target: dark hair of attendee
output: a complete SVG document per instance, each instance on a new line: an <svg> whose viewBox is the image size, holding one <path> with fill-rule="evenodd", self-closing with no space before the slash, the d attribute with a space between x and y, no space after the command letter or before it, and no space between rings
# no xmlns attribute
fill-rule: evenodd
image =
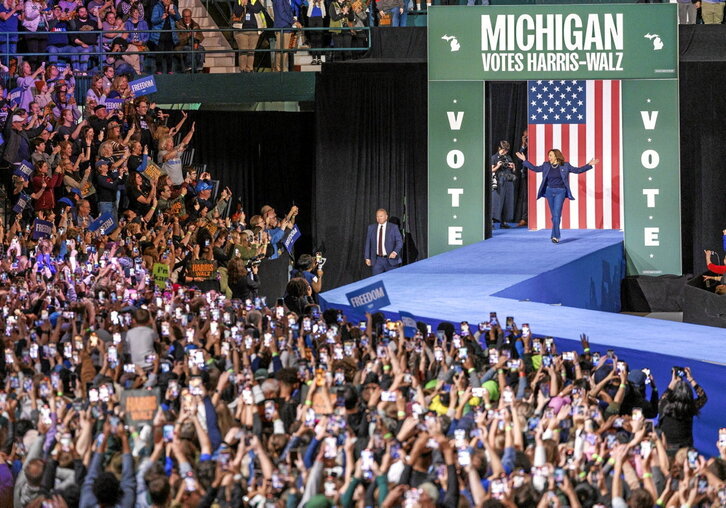
<svg viewBox="0 0 726 508"><path fill-rule="evenodd" d="M307 296L308 285L304 278L292 278L288 283L286 287L286 295L297 298Z"/></svg>
<svg viewBox="0 0 726 508"><path fill-rule="evenodd" d="M283 369L276 371L274 375L275 379L290 386L293 386L299 382L297 370L293 368L283 368Z"/></svg>
<svg viewBox="0 0 726 508"><path fill-rule="evenodd" d="M358 404L359 398L358 394L354 387L350 385L345 385L342 390L342 393L344 401L345 409L350 410L356 409Z"/></svg>
<svg viewBox="0 0 726 508"><path fill-rule="evenodd" d="M289 281L286 287L286 293L284 298L284 302L287 308L299 316L302 316L306 308L310 303L307 296L309 287L307 281L303 278L299 278L295 277Z"/></svg>
<svg viewBox="0 0 726 508"><path fill-rule="evenodd" d="M513 489L512 493L515 504L519 507L536 506L539 494L531 483L526 483L518 487Z"/></svg>
<svg viewBox="0 0 726 508"><path fill-rule="evenodd" d="M234 258L230 260L227 267L228 271L228 276L230 283L236 283L242 279L246 278L246 267L244 261L240 258Z"/></svg>
<svg viewBox="0 0 726 508"><path fill-rule="evenodd" d="M140 325L144 325L148 323L150 319L150 315L147 309L138 309L134 311L133 317L136 323Z"/></svg>
<svg viewBox="0 0 726 508"><path fill-rule="evenodd" d="M302 254L298 259L296 266L297 270L304 271L309 270L312 266L314 262L313 257L309 254Z"/></svg>
<svg viewBox="0 0 726 508"><path fill-rule="evenodd" d="M32 486L39 486L41 482L45 465L45 463L42 459L39 458L30 460L25 466L24 470L28 484Z"/></svg>
<svg viewBox="0 0 726 508"><path fill-rule="evenodd" d="M170 485L168 479L164 476L157 475L147 483L147 492L149 493L149 497L152 503L157 506L165 506L169 500L170 492Z"/></svg>
<svg viewBox="0 0 726 508"><path fill-rule="evenodd" d="M651 494L647 490L640 488L632 490L628 498L627 504L629 508L650 508L654 506L655 502Z"/></svg>
<svg viewBox="0 0 726 508"><path fill-rule="evenodd" d="M437 331L444 331L447 340L451 341L454 333L455 332L455 328L453 324L448 322L441 322L437 327Z"/></svg>
<svg viewBox="0 0 726 508"><path fill-rule="evenodd" d="M557 165L561 165L565 163L565 159L563 153L558 149L551 149L550 152L552 152L557 160Z"/></svg>
<svg viewBox="0 0 726 508"><path fill-rule="evenodd" d="M337 323L338 311L337 309L331 309L326 309L322 314L323 319L326 325L330 326Z"/></svg>
<svg viewBox="0 0 726 508"><path fill-rule="evenodd" d="M662 406L662 416L669 416L678 419L686 419L698 414L698 412L690 385L685 380L678 380L672 391L664 393L664 403Z"/></svg>
<svg viewBox="0 0 726 508"><path fill-rule="evenodd" d="M103 508L109 508L115 506L120 501L122 494L119 482L115 475L109 472L103 472L94 481L92 489L94 496L95 496L99 506Z"/></svg>

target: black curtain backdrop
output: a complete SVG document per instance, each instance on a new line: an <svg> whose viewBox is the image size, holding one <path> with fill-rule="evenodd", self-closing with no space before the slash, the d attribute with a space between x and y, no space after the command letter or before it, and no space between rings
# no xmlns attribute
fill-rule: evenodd
<svg viewBox="0 0 726 508"><path fill-rule="evenodd" d="M724 113L726 109L726 96L723 89L723 77L726 73L726 62L682 62L680 68L681 188L683 267L684 273L702 273L706 269L703 249L709 249L718 252L723 262L725 256L722 245L722 230L726 228L726 200L723 193L726 188L726 171L723 164L726 159L726 144L723 140Z"/></svg>
<svg viewBox="0 0 726 508"><path fill-rule="evenodd" d="M375 210L385 207L391 216L403 218L405 198L407 206L406 228L410 235L407 245L410 254L413 242L420 258L426 258L427 198L427 77L425 64L411 63L395 63L377 64L353 62L327 66L318 78L316 90L316 130L317 136L315 210L315 239L318 244L326 244L328 262L325 267L324 288L331 289L370 276L370 269L364 265L363 248L367 226L375 221Z"/></svg>
<svg viewBox="0 0 726 508"><path fill-rule="evenodd" d="M315 163L314 113L203 111L191 112L182 133L186 133L193 120L199 126L190 144L195 150L194 163L205 163L213 178L220 180L222 185L229 186L233 193L233 199L240 198L248 220L259 212L262 206L270 204L281 217L288 212L294 201L300 209L297 223L303 235L296 244L296 253L312 252L312 201Z"/></svg>
<svg viewBox="0 0 726 508"><path fill-rule="evenodd" d="M499 142L503 140L509 141L511 148L510 154L518 168L521 168L521 163L514 154L520 149L522 132L527 128L527 81L505 82L486 82L486 106L485 111L486 125L485 168L489 170L489 157L497 151ZM514 219L517 223L525 215L527 198L526 189L526 179L519 178L515 185L516 202ZM491 200L489 200L487 208L487 224L486 237L491 238ZM486 181L488 193L491 193L491 179L487 177Z"/></svg>

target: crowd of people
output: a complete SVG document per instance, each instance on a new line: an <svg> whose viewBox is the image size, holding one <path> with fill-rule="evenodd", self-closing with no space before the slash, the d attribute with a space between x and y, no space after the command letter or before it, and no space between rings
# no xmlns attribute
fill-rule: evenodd
<svg viewBox="0 0 726 508"><path fill-rule="evenodd" d="M708 399L689 368L675 368L662 395L646 366L627 365L612 351L593 351L584 336L581 351L559 351L556 343L507 318L501 325L494 313L487 322L409 329L378 314L356 323L334 309L323 312L314 302L324 277L321 256L302 255L279 297L266 300L258 295L260 262L288 255L284 245L295 224L297 206L281 217L268 205L248 219L239 205L230 211L231 190L219 189L210 175L180 161L196 130L184 113L174 122L145 97L132 97L127 79L108 67L94 78L82 112L73 101L73 74L23 62L16 105L6 103L3 156L13 177L6 182L13 212L7 227L0 227L0 322L6 331L0 369L4 388L0 395L0 507L41 507L298 506L308 508L339 506L543 506L721 506L726 500L726 431L714 437L722 456L706 458L693 448L693 422ZM109 97L119 104L109 111Z"/></svg>
<svg viewBox="0 0 726 508"><path fill-rule="evenodd" d="M584 335L579 351L562 351L553 339L539 336L510 317L501 325L495 313L478 325L442 323L434 330L420 322L414 331L377 313L360 322L350 322L342 312L315 306L306 277L292 278L286 296L269 305L258 299L229 298L217 290L200 291L194 284L158 284L149 280L147 259L133 260L133 236L82 249L59 233L59 246L46 239L35 245L11 231L3 235L5 250L0 298L5 336L0 366L5 388L0 395L0 507L187 507L298 506L302 508L366 506L586 507L723 506L726 501L726 428L715 437L721 456L708 459L693 448L693 421L708 399L689 368L675 367L662 394L649 370L621 362L614 351L593 351ZM141 411L131 400L140 394L154 400Z"/></svg>
<svg viewBox="0 0 726 508"><path fill-rule="evenodd" d="M119 73L141 74L146 69L143 53L150 50L167 52L154 55L155 66L150 66L149 71L164 72L202 70L204 63L203 34L198 23L192 19L192 9L179 9L178 3L168 0L146 1L118 0L60 1L38 0L6 0L0 4L0 54L6 67L11 57L21 54L33 67L43 61L71 66L79 76L101 70L104 65L113 65ZM175 51L184 53L173 59Z"/></svg>

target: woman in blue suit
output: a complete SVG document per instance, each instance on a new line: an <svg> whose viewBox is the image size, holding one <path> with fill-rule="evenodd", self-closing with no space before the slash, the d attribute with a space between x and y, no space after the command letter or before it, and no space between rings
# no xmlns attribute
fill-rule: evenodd
<svg viewBox="0 0 726 508"><path fill-rule="evenodd" d="M552 232L551 239L553 243L560 243L560 224L563 206L565 198L574 200L569 184L569 173L577 174L585 172L593 168L600 160L592 159L583 167L573 167L570 163L566 162L562 153L559 149L551 149L548 153L548 161L540 166L535 166L529 162L524 154L517 152L516 156L523 161L523 166L535 172L543 172L543 179L538 191L537 198L546 197L552 218Z"/></svg>

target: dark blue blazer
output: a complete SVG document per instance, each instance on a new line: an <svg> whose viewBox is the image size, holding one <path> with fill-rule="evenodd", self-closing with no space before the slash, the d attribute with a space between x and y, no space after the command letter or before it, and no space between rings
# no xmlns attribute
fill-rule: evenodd
<svg viewBox="0 0 726 508"><path fill-rule="evenodd" d="M401 252L403 245L403 240L398 225L388 222L386 226L384 245L388 256L395 251L398 256L394 259L386 258L392 265L397 265L402 263L401 256ZM369 225L366 237L364 252L365 259L374 261L377 254L376 250L377 246L377 234L379 223Z"/></svg>
<svg viewBox="0 0 726 508"><path fill-rule="evenodd" d="M544 197L547 186L548 175L551 170L559 170L566 189L567 197L572 200L575 199L570 189L569 178L569 174L573 173L577 174L585 172L593 168L590 164L580 167L574 167L568 161L555 168L549 162L545 162L542 166L535 166L527 160L523 161L523 166L535 172L543 172L543 178L538 191L537 198Z"/></svg>

